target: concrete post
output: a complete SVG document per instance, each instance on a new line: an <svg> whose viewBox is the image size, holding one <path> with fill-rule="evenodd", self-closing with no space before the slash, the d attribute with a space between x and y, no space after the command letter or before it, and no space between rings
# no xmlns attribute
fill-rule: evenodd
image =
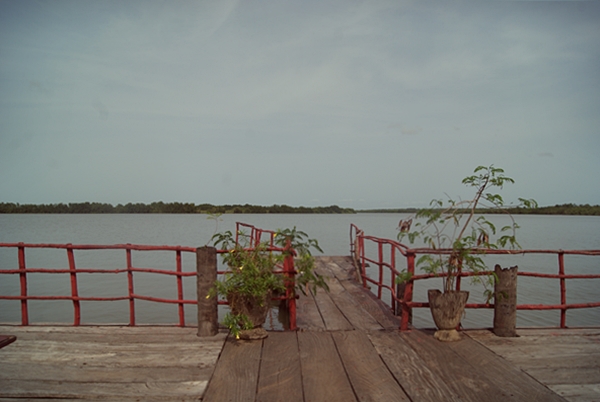
<svg viewBox="0 0 600 402"><path fill-rule="evenodd" d="M516 337L517 295L517 278L518 266L502 269L498 263L495 267L496 281L494 291L495 300L494 303L494 326L493 330L496 335L502 337Z"/></svg>

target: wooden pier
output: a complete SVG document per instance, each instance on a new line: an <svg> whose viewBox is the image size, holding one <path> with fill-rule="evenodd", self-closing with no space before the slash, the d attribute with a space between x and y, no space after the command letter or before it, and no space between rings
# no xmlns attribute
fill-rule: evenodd
<svg viewBox="0 0 600 402"><path fill-rule="evenodd" d="M17 335L17 341L0 350L0 400L57 398L61 399L251 401L480 401L600 401L600 329L580 330L519 330L520 338L499 338L486 330L464 331L464 340L454 343L439 343L429 330L398 331L398 321L385 307L355 281L351 259L344 257L323 257L318 259L318 270L329 278L330 293L319 291L316 296L301 297L298 301L298 332L273 332L263 341L236 341L224 333L211 338L197 338L195 328L141 327L0 327L0 334Z"/></svg>

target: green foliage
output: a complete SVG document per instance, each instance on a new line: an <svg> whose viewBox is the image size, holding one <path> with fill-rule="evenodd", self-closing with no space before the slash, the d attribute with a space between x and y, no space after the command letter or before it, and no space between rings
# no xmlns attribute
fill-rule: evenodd
<svg viewBox="0 0 600 402"><path fill-rule="evenodd" d="M468 200L454 200L450 198L446 200L435 199L431 201L430 208L419 210L414 217L416 222L412 231L409 224L403 224L397 238L401 241L406 237L412 245L419 238L428 248L445 251L439 254L424 254L417 259L417 266L428 273L437 275L443 274L444 292L451 291L454 287L457 273L462 270L467 270L477 274L488 270L482 258L486 249L495 249L508 247L512 249L520 247L516 239L517 225L513 217L507 210L500 194L487 192L493 187L502 189L505 184L514 183L514 179L504 176L504 170L493 166L479 166L474 170L474 174L463 179L462 183L475 189L474 197ZM478 207L504 213L508 218L509 223L498 231L495 225L482 215L475 216ZM483 283L488 300L493 295L489 288L494 282L493 276L483 275L474 275L471 281ZM535 200L520 199L519 208L531 209L537 206ZM401 276L398 281L406 281Z"/></svg>
<svg viewBox="0 0 600 402"><path fill-rule="evenodd" d="M237 244L229 252L222 254L223 261L230 267L231 271L226 273L223 280L217 281L210 296L218 294L226 297L231 293L236 293L251 298L261 298L273 292L281 292L285 291L284 283L282 276L273 272L276 265L282 263L284 258L284 254L279 254L268 251L266 243L262 243L254 248L245 248L241 245ZM231 244L231 236L227 237L227 232L224 237L220 237L222 243L226 245Z"/></svg>
<svg viewBox="0 0 600 402"><path fill-rule="evenodd" d="M232 335L239 339L241 330L250 330L253 328L253 324L251 320L244 314L234 314L230 312L224 316L223 324L228 328L229 328Z"/></svg>
<svg viewBox="0 0 600 402"><path fill-rule="evenodd" d="M228 252L222 254L223 262L229 266L231 271L226 273L223 279L216 281L208 297L222 296L227 297L234 293L248 301L262 300L270 294L283 294L286 289L284 275L274 273L275 266L282 264L289 253L295 253L295 267L297 272L296 277L295 288L306 294L306 289L312 289L315 293L318 288L329 289L323 277L314 272L314 258L311 253L311 248L322 252L317 240L308 238L306 233L294 229L277 230L274 239L275 245L286 250L282 252L270 252L268 242L262 242L254 247L250 247L249 240L243 233L239 233L240 243L236 243L235 237L231 231L227 231L215 234L212 239L215 245ZM241 329L249 329L246 324L250 321L244 314L229 314L223 323L231 330L234 335L238 336Z"/></svg>
<svg viewBox="0 0 600 402"><path fill-rule="evenodd" d="M226 213L242 213L246 214L253 213L296 213L309 214L316 213L329 214L356 213L352 208L342 208L336 205L324 207L293 207L285 205L259 206L246 204L222 205L183 203L178 202L166 203L161 201L149 204L135 203L119 204L115 206L107 203L87 202L82 203L36 204L0 203L0 213L129 213L158 213L165 214L169 213L186 214L197 213L218 215Z"/></svg>
<svg viewBox="0 0 600 402"><path fill-rule="evenodd" d="M312 289L313 293L316 293L318 288L329 290L329 288L323 277L314 272L315 263L310 249L314 249L322 253L324 252L320 247L317 240L309 238L305 232L299 231L294 226L293 229L278 230L275 235L275 243L280 247L285 248L288 244L295 252L297 257L294 262L296 273L296 288L306 295L308 290Z"/></svg>

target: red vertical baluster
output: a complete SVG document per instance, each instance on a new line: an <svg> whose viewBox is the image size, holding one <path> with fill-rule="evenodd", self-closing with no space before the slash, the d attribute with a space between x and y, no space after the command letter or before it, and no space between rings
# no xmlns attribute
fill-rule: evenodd
<svg viewBox="0 0 600 402"><path fill-rule="evenodd" d="M402 303L401 330L404 331L408 330L409 322L410 324L411 308L406 304L412 302L413 286L413 281L411 278L406 284L404 295L404 302ZM411 276L414 275L415 269L415 253L408 251L407 254L407 271Z"/></svg>
<svg viewBox="0 0 600 402"><path fill-rule="evenodd" d="M390 254L391 278L390 288L392 291L391 304L391 308L394 314L397 315L397 304L396 302L398 293L397 292L397 286L395 287L396 280L396 276L395 271L396 273L395 252L395 248L392 244L390 247L391 255Z"/></svg>
<svg viewBox="0 0 600 402"><path fill-rule="evenodd" d="M184 305L182 301L184 296L183 293L182 279L181 272L182 274L182 269L181 250L176 250L176 256L177 284L178 300L180 300L178 305L179 317L179 327L185 327L185 322Z"/></svg>
<svg viewBox="0 0 600 402"><path fill-rule="evenodd" d="M70 278L72 298L74 309L74 326L79 326L81 317L80 303L79 299L78 290L75 261L73 249L70 243L67 245L68 263L69 261Z"/></svg>
<svg viewBox="0 0 600 402"><path fill-rule="evenodd" d="M566 285L564 275L565 275L564 262L564 253L561 249L558 254L559 269L560 281L560 297L561 305L564 306L566 305ZM561 329L566 327L566 308L561 308L560 324Z"/></svg>
<svg viewBox="0 0 600 402"><path fill-rule="evenodd" d="M130 317L130 321L129 326L135 326L135 309L134 290L133 275L133 271L131 270L132 266L132 262L131 249L127 247L126 251L127 255L127 267L128 283L129 303ZM127 246L131 246L128 243Z"/></svg>
<svg viewBox="0 0 600 402"><path fill-rule="evenodd" d="M21 295L21 307L22 325L25 326L29 325L28 315L27 292L27 278L26 273L25 252L25 248L21 245L24 243L19 243L18 252L18 256L19 268L20 272L19 275L20 279Z"/></svg>
<svg viewBox="0 0 600 402"><path fill-rule="evenodd" d="M366 269L366 263L365 259L366 259L365 255L364 238L361 231L361 233L359 237L359 252L361 264L361 274L364 288L367 288L367 283L366 276L367 278Z"/></svg>
<svg viewBox="0 0 600 402"><path fill-rule="evenodd" d="M289 239L286 246L286 256L284 262L284 269L286 280L286 296L288 304L289 315L290 325L290 330L297 330L296 317L296 310L295 287L295 277L293 256L293 252Z"/></svg>
<svg viewBox="0 0 600 402"><path fill-rule="evenodd" d="M378 297L381 301L382 296L382 292L383 272L383 244L380 242L378 242L378 267L379 271L378 288Z"/></svg>
<svg viewBox="0 0 600 402"><path fill-rule="evenodd" d="M256 247L260 244L263 232L261 229L257 229L254 233L255 233L254 242L250 244L251 246Z"/></svg>

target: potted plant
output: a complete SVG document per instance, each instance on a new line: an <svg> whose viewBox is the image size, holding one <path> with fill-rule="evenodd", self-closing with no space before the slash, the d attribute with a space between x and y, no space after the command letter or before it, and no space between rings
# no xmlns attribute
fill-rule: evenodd
<svg viewBox="0 0 600 402"><path fill-rule="evenodd" d="M315 293L318 287L329 290L323 278L314 271L315 264L311 249L322 251L316 239L311 239L303 232L294 229L278 230L274 235L274 245L284 251L278 252L272 251L269 243L264 242L253 246L246 241L236 243L234 237L230 231L215 234L212 239L215 245L228 252L222 254L223 262L229 266L231 271L226 273L222 280L217 280L209 296L221 295L228 300L230 311L226 315L223 322L236 338L257 339L266 337L267 333L262 328L270 308L272 296L285 294L287 279L275 271L276 267L282 264L285 258L291 254L295 257L295 278L294 289L298 289L304 293L311 287ZM247 239L242 233L238 238Z"/></svg>
<svg viewBox="0 0 600 402"><path fill-rule="evenodd" d="M493 297L494 274L487 274L488 270L482 258L486 249L508 248L519 248L516 238L517 224L505 205L501 195L488 192L493 187L501 189L508 183L514 183L513 179L505 176L503 169L492 166L479 166L474 170L474 174L463 179L462 183L476 190L472 199L455 201L449 197L446 201L435 199L431 201L430 208L419 210L414 217L416 223L411 231L412 219L400 222L398 236L399 242L407 237L412 244L420 238L428 249L438 250L436 254L423 254L417 261L417 266L428 273L443 276L443 291L431 289L427 292L433 318L438 330L435 335L438 340L451 341L460 339L455 329L460 322L469 293L455 290L456 279L461 271L471 271L471 281L483 284L485 294L488 303ZM502 213L508 217L510 223L497 231L495 225L479 212ZM520 203L517 207L533 208L537 206L536 201L519 198ZM410 280L410 276L405 272L399 278L400 282Z"/></svg>

